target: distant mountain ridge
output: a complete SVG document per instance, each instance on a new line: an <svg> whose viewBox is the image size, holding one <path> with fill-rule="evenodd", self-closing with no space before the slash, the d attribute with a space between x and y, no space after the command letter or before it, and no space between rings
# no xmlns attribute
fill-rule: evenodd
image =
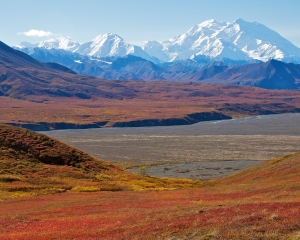
<svg viewBox="0 0 300 240"><path fill-rule="evenodd" d="M60 38L47 40L36 44L25 42L20 44L19 48L27 48L31 49L36 47L50 49L60 49L80 54L86 56L99 58L112 57L122 57L129 54L146 59L155 63L166 62L172 62L180 60L195 59L202 57L208 58L212 61L217 61L225 58L237 61L245 61L258 60L266 62L272 59L278 60L286 62L300 63L300 49L274 31L259 23L255 22L247 22L240 18L232 22L220 22L212 19L196 25L183 34L177 36L172 39L163 42L151 41L145 41L139 46L127 43L125 40L116 34L108 33L97 36L92 41L80 44L75 42L68 38Z"/></svg>
<svg viewBox="0 0 300 240"><path fill-rule="evenodd" d="M59 49L63 50L68 51L93 58L121 57L131 54L136 56L141 57L147 60L153 60L141 47L133 45L128 43L122 38L116 34L111 33L107 33L95 37L92 41L88 42L82 44L74 42L71 39L62 37L55 39L46 40L36 44L32 44L27 42L23 42L16 48L23 49L44 48L48 50L55 49L59 50Z"/></svg>
<svg viewBox="0 0 300 240"><path fill-rule="evenodd" d="M63 50L38 48L21 50L28 53L39 61L48 62L56 62L65 66L75 72L101 78L113 80L142 80L146 81L153 80L163 80L167 81L217 83L255 86L270 89L296 89L300 88L300 64L286 63L275 60L271 60L267 62L261 62L233 61L229 59L223 59L220 61L211 62L206 58L186 59L188 60L157 64L137 56L132 55L116 58L92 58L75 53Z"/></svg>

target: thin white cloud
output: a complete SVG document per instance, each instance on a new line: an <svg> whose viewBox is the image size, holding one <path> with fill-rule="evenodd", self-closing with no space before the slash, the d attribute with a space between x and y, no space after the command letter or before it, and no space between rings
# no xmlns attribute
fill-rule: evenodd
<svg viewBox="0 0 300 240"><path fill-rule="evenodd" d="M53 35L54 34L48 31L38 30L32 29L26 32L17 33L20 35L24 35L30 37L48 37Z"/></svg>

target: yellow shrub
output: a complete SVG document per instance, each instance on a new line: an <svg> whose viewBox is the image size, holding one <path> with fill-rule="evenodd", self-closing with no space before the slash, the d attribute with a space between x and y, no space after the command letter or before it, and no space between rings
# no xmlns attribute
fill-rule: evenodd
<svg viewBox="0 0 300 240"><path fill-rule="evenodd" d="M9 174L2 174L4 175L0 175L0 182L8 182L19 181L23 180L18 176Z"/></svg>
<svg viewBox="0 0 300 240"><path fill-rule="evenodd" d="M96 174L96 179L99 181L107 181L111 180L111 176L104 174L98 174L97 176Z"/></svg>
<svg viewBox="0 0 300 240"><path fill-rule="evenodd" d="M101 190L100 187L94 186L76 186L74 187L70 190L77 192L96 192Z"/></svg>

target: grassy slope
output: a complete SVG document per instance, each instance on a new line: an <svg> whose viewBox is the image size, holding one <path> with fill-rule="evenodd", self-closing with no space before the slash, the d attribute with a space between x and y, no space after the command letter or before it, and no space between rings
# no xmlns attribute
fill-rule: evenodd
<svg viewBox="0 0 300 240"><path fill-rule="evenodd" d="M114 191L140 189L175 188L185 186L196 186L202 183L198 181L184 180L162 180L155 178L135 175L117 168L113 165L98 159L96 159L85 153L44 135L23 129L0 124L0 199L11 196L39 194L47 193L62 192L69 190L78 191L90 191L109 190Z"/></svg>
<svg viewBox="0 0 300 240"><path fill-rule="evenodd" d="M217 181L212 181L197 189L183 190L135 192L126 191L114 192L80 193L71 191L66 193L26 198L18 198L5 200L1 203L0 230L0 238L11 239L39 239L61 238L68 239L196 239L300 239L300 153L296 153L273 160L267 161Z"/></svg>

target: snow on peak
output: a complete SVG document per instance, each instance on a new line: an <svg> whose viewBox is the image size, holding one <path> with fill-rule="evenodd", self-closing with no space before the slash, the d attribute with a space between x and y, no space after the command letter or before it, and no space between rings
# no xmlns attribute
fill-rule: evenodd
<svg viewBox="0 0 300 240"><path fill-rule="evenodd" d="M152 42L144 42L142 48L151 56L159 58L163 55L170 61L187 59L196 56L203 55L214 59L222 57L237 60L248 60L255 59L265 61L272 59L276 59L286 61L300 62L300 49L274 31L259 23L255 22L248 22L238 17L233 23L227 22L220 22L213 19L208 20L196 25L183 34L177 36L172 39L156 44L158 46L154 48ZM160 48L158 44L162 44Z"/></svg>
<svg viewBox="0 0 300 240"><path fill-rule="evenodd" d="M72 52L87 56L96 58L111 57L122 57L126 55L131 54L149 60L153 60L141 47L130 44L126 42L123 38L116 34L112 33L106 33L97 36L90 41L82 44L74 42L69 38L61 37L54 39L49 39L36 44L26 43L28 42L23 42L17 47L21 48L25 48L32 49L36 47L40 48L53 49L61 49Z"/></svg>
<svg viewBox="0 0 300 240"><path fill-rule="evenodd" d="M247 22L241 18L237 18L233 23L242 24Z"/></svg>
<svg viewBox="0 0 300 240"><path fill-rule="evenodd" d="M57 49L62 49L68 51L76 51L80 44L71 40L70 38L62 37L58 37L60 38L46 40L39 43L37 47L41 48L52 49L52 48Z"/></svg>
<svg viewBox="0 0 300 240"><path fill-rule="evenodd" d="M107 33L105 34L99 35L93 39L89 46L89 53L86 55L97 57L98 57L119 56L124 54L120 52L120 47L122 48L121 52L122 51L128 47L124 40L116 34L111 33Z"/></svg>
<svg viewBox="0 0 300 240"><path fill-rule="evenodd" d="M107 34L102 34L95 37L92 41L95 42L100 42L104 40L120 39L118 40L123 41L125 40L118 35L113 33L105 33Z"/></svg>
<svg viewBox="0 0 300 240"><path fill-rule="evenodd" d="M217 27L222 26L227 24L225 22L221 22L214 20L216 19L211 19L209 20L208 20L196 25L197 26L200 28L205 28L203 27L208 28Z"/></svg>
<svg viewBox="0 0 300 240"><path fill-rule="evenodd" d="M20 45L17 46L17 47L22 49L23 48L31 48L38 47L38 43L34 44L27 42L21 42Z"/></svg>
<svg viewBox="0 0 300 240"><path fill-rule="evenodd" d="M112 33L107 33L99 35L90 41L82 44L74 42L71 39L62 37L43 41L37 44L32 44L25 42L21 43L18 47L23 48L28 48L41 47L49 49L61 49L96 58L109 57L121 57L130 54L149 60L158 59L165 62L170 61L190 59L194 56L209 58L213 60L220 58L225 58L237 60L250 60L254 59L264 61L275 59L290 62L300 62L300 49L274 31L270 29L262 24L255 22L248 22L238 17L234 22L223 22L212 19L205 21L194 26L185 33L163 42L151 41L144 41L141 46L137 46L127 43L123 38L116 34Z"/></svg>
<svg viewBox="0 0 300 240"><path fill-rule="evenodd" d="M186 34L188 35L200 33L207 33L211 32L211 33L215 31L219 31L220 30L228 25L228 23L224 22L220 22L213 19L209 19L211 20L208 20L196 25L190 29L188 30Z"/></svg>
<svg viewBox="0 0 300 240"><path fill-rule="evenodd" d="M130 44L126 42L123 38L116 34L112 33L105 33L107 34L101 34L96 37L90 42L84 43L75 51L80 54L85 55L96 58L113 57L122 57L131 54L151 61L151 57L144 51L143 51L141 47Z"/></svg>
<svg viewBox="0 0 300 240"><path fill-rule="evenodd" d="M160 60L165 62L169 61L169 57L167 55L164 51L163 46L164 48L163 44L160 43L156 41L146 41L141 44L141 46L142 50L146 52L146 53L151 52L149 53L153 53L154 57Z"/></svg>

